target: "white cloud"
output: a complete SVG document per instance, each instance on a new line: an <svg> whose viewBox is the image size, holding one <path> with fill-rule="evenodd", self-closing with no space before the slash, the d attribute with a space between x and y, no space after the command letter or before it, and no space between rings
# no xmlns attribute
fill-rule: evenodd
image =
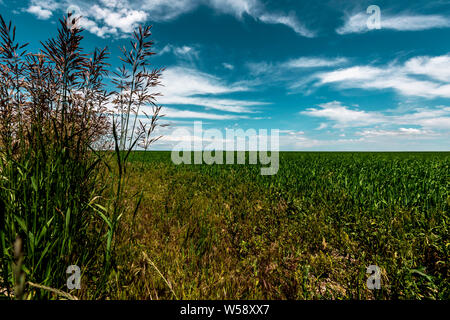
<svg viewBox="0 0 450 320"><path fill-rule="evenodd" d="M180 46L180 47L168 44L159 52L159 55L163 55L169 53L171 53L175 55L178 59L183 60L193 61L199 58L199 54L200 54L199 50L191 46L183 45L185 46Z"/></svg>
<svg viewBox="0 0 450 320"><path fill-rule="evenodd" d="M129 6L133 6L145 9L150 15L154 21L166 21L171 20L191 11L197 7L201 2L198 0L173 0L169 1L165 0L140 0L136 1L127 1Z"/></svg>
<svg viewBox="0 0 450 320"><path fill-rule="evenodd" d="M74 4L80 8L80 13L86 21L81 23L89 31L101 37L105 37L109 35L117 35L122 36L128 34L135 28L137 24L145 22L149 17L153 21L169 21L194 10L201 6L207 6L219 13L232 15L241 20L245 14L264 23L285 25L301 35L307 37L311 37L315 34L301 24L293 13L289 14L269 12L260 0L142 0L98 0L94 1L80 0L75 3L69 0L62 0L58 2L51 0L30 0L30 4L27 10L41 19L48 19L55 10L65 12L69 7Z"/></svg>
<svg viewBox="0 0 450 320"><path fill-rule="evenodd" d="M283 64L284 67L289 68L312 68L327 67L331 67L344 64L348 61L346 58L333 58L311 57L301 57L296 59L291 60Z"/></svg>
<svg viewBox="0 0 450 320"><path fill-rule="evenodd" d="M352 67L329 72L325 72L318 75L322 82L323 83L337 82L348 81L352 81L371 80L384 74L385 70L379 68L364 66L355 66L357 67Z"/></svg>
<svg viewBox="0 0 450 320"><path fill-rule="evenodd" d="M36 5L32 5L26 9L26 12L36 15L37 18L42 20L46 20L50 18L52 15L52 11L48 10Z"/></svg>
<svg viewBox="0 0 450 320"><path fill-rule="evenodd" d="M412 58L402 65L390 64L381 67L367 66L356 66L337 70L329 72L323 72L316 74L321 84L326 84L335 83L344 88L379 89L392 89L406 96L414 96L428 98L435 98L437 97L450 98L450 55L435 57L420 57ZM416 78L417 75L425 76L427 78Z"/></svg>
<svg viewBox="0 0 450 320"><path fill-rule="evenodd" d="M422 119L416 122L425 128L429 128L444 129L449 130L450 126L450 117L444 117L440 118L436 118Z"/></svg>
<svg viewBox="0 0 450 320"><path fill-rule="evenodd" d="M336 128L349 127L362 127L380 123L385 121L385 117L379 113L373 112L369 112L357 110L352 110L344 105L337 101L321 104L318 106L321 108L310 108L305 111L302 111L301 114L310 116L315 117L324 118L334 122ZM321 129L325 128L321 125Z"/></svg>
<svg viewBox="0 0 450 320"><path fill-rule="evenodd" d="M450 55L443 55L445 56L430 57L426 56L418 57L413 58L406 62L404 70L412 74L426 75L427 76L443 82L450 82Z"/></svg>
<svg viewBox="0 0 450 320"><path fill-rule="evenodd" d="M243 91L247 91L249 88L237 85L228 85L215 76L201 72L195 69L185 67L181 67L172 67L165 70L163 74L164 94L169 96L189 96L207 94L222 94Z"/></svg>
<svg viewBox="0 0 450 320"><path fill-rule="evenodd" d="M253 114L260 112L253 107L266 105L269 103L256 101L239 100L230 98L224 98L220 96L240 92L251 90L241 84L227 84L222 80L212 75L190 68L177 66L166 69L161 80L163 86L156 89L163 95L157 98L158 104L163 106L162 113L166 114L168 118L203 119L217 120L248 119L252 115L252 119L258 119ZM139 115L144 116L143 110L148 114L152 113L151 106L143 106ZM107 106L108 110L114 111L114 106L112 100ZM204 110L216 110L222 113L204 112ZM201 111L194 110L192 109L201 107Z"/></svg>
<svg viewBox="0 0 450 320"><path fill-rule="evenodd" d="M221 99L208 97L206 98L199 97L181 96L172 96L164 97L164 96L159 98L159 102L163 104L176 105L193 105L205 107L207 109L212 109L229 112L236 113L251 113L255 112L248 107L255 106L259 106L264 105L267 103L258 102L246 101L227 99Z"/></svg>
<svg viewBox="0 0 450 320"><path fill-rule="evenodd" d="M257 0L203 0L202 2L214 8L220 12L234 15L239 19L243 19L244 13L264 23L271 24L281 24L287 26L297 33L305 37L314 37L316 34L305 27L292 12L288 14L277 12L268 12L265 8L261 1Z"/></svg>
<svg viewBox="0 0 450 320"><path fill-rule="evenodd" d="M339 102L335 101L322 104L315 108L310 108L300 113L300 114L324 120L318 129L330 128L326 134L338 137L349 137L343 138L318 140L314 145L307 147L322 150L345 150L352 151L356 150L379 151L398 151L402 150L409 151L415 150L419 151L448 150L450 133L450 107L440 106L433 108L421 108L410 110L370 111L362 110L356 106L352 107L346 106ZM362 128L356 132L355 128Z"/></svg>
<svg viewBox="0 0 450 320"><path fill-rule="evenodd" d="M428 136L436 136L437 134L431 131L414 128L401 128L397 130L375 130L371 129L369 130L365 130L361 132L358 132L355 134L369 138L385 136L388 137L396 137L400 136L407 137L412 137L414 138Z"/></svg>
<svg viewBox="0 0 450 320"><path fill-rule="evenodd" d="M111 28L107 26L104 26L100 27L96 22L85 17L79 21L81 27L98 36L99 37L105 37L112 34L117 34L117 29L115 28Z"/></svg>
<svg viewBox="0 0 450 320"><path fill-rule="evenodd" d="M183 47L175 48L174 51L176 55L189 55L193 54L195 55L197 54L196 50L191 47L187 46L181 46Z"/></svg>
<svg viewBox="0 0 450 320"><path fill-rule="evenodd" d="M318 118L327 119L333 124L333 128L367 127L372 126L418 126L422 129L412 128L401 128L395 131L379 130L369 130L365 132L375 135L375 132L381 135L387 135L394 132L398 135L426 133L430 134L437 130L450 133L450 107L441 106L433 109L421 108L413 110L408 113L396 114L360 110L343 105L342 102L334 101L327 103L321 104L316 108L308 108L307 110L300 112L300 114ZM323 129L327 127L328 123L322 123L318 129Z"/></svg>
<svg viewBox="0 0 450 320"><path fill-rule="evenodd" d="M53 0L32 0L29 2L29 6L25 9L21 10L29 13L35 15L38 19L45 20L49 19L53 14L54 11L58 9L59 4Z"/></svg>
<svg viewBox="0 0 450 320"><path fill-rule="evenodd" d="M246 118L245 116L233 115L226 114L228 115L210 113L193 111L189 110L181 110L173 108L167 107L163 107L162 113L168 118L172 118L193 119L197 119L220 120L226 120L239 119Z"/></svg>
<svg viewBox="0 0 450 320"><path fill-rule="evenodd" d="M446 28L450 27L450 18L439 15L405 15L389 16L382 13L381 16L381 29L388 29L400 31L414 31L438 28ZM338 34L361 33L370 31L367 25L367 22L370 15L363 13L358 13L347 18L343 26L339 27L336 31Z"/></svg>
<svg viewBox="0 0 450 320"><path fill-rule="evenodd" d="M320 146L326 144L327 142L303 136L298 136L287 135L280 137L280 146L281 150L302 150L306 148L308 148Z"/></svg>
<svg viewBox="0 0 450 320"><path fill-rule="evenodd" d="M311 38L315 36L315 33L309 30L303 25L297 19L294 14L287 15L281 14L274 14L268 13L260 16L257 18L261 21L270 24L281 24L289 27L297 33L305 37Z"/></svg>
<svg viewBox="0 0 450 320"><path fill-rule="evenodd" d="M278 70L276 66L272 63L266 62L267 61L263 61L261 62L248 62L246 65L247 69L248 68L252 75L257 76L262 74L266 74L275 72Z"/></svg>
<svg viewBox="0 0 450 320"><path fill-rule="evenodd" d="M218 10L225 13L234 15L239 18L242 18L243 14L247 14L250 15L261 6L260 2L257 0L209 0L203 2Z"/></svg>
<svg viewBox="0 0 450 320"><path fill-rule="evenodd" d="M392 121L395 123L404 125L409 124L417 125L422 127L426 129L441 130L446 130L450 132L450 107L441 106L434 109L421 108L414 110L414 112L401 115L397 116L392 116Z"/></svg>
<svg viewBox="0 0 450 320"><path fill-rule="evenodd" d="M325 123L320 123L319 127L316 128L316 130L322 130L328 127L329 126Z"/></svg>
<svg viewBox="0 0 450 320"><path fill-rule="evenodd" d="M303 69L328 68L342 65L348 62L348 58L338 57L330 57L308 56L300 57L282 62L276 62L276 63L264 61L258 62L248 62L246 66L252 75L256 76L269 74L273 77L275 74L278 78L282 78L284 79L293 76L297 79L299 74L291 74L298 69Z"/></svg>
<svg viewBox="0 0 450 320"><path fill-rule="evenodd" d="M230 70L234 70L234 66L231 64L227 63L223 63L222 66L226 69Z"/></svg>
<svg viewBox="0 0 450 320"><path fill-rule="evenodd" d="M282 134L286 134L292 136L302 136L306 133L304 131L288 130L279 130L279 133Z"/></svg>
<svg viewBox="0 0 450 320"><path fill-rule="evenodd" d="M201 106L206 108L235 113L252 113L256 111L250 107L265 105L268 103L261 102L237 100L216 97L220 95L246 91L250 89L240 84L227 84L215 76L201 72L195 69L184 67L172 67L164 71L162 82L164 86L160 89L164 95L157 100L164 105L192 105Z"/></svg>
<svg viewBox="0 0 450 320"><path fill-rule="evenodd" d="M201 5L205 5L211 7L220 13L233 15L238 19L242 19L244 15L248 15L259 21L269 24L281 24L287 26L300 35L307 37L313 37L314 33L306 28L297 18L293 13L288 14L277 12L268 12L263 3L259 0L178 0L172 1L156 0L147 0L146 3L150 3L149 10L156 14L151 15L157 19L159 15L167 21L194 9ZM166 13L171 12L171 14Z"/></svg>
<svg viewBox="0 0 450 320"><path fill-rule="evenodd" d="M147 19L148 15L145 11L141 10L136 10L125 8L117 8L101 7L98 5L94 5L88 11L89 15L88 16L101 21L106 25L116 30L120 30L124 33L130 33L136 28L139 23L144 23Z"/></svg>

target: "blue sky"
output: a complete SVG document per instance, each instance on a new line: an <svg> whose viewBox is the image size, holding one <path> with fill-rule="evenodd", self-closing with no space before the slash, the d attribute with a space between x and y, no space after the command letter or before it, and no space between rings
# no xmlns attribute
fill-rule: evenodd
<svg viewBox="0 0 450 320"><path fill-rule="evenodd" d="M409 1L205 0L120 0L72 1L34 0L26 1L0 0L0 11L6 20L13 19L18 29L18 37L31 43L30 48L36 51L40 41L55 35L55 23L72 4L78 6L83 17L81 23L85 30L85 49L108 46L111 52L113 68L118 66L119 47L129 42L130 33L139 24L152 24L156 54L153 60L155 67L166 67L163 82L165 86L159 89L164 95L159 101L164 107L165 118L172 126L160 130L167 137L154 146L159 149L170 149L177 139L175 128L193 128L193 121L203 121L203 128L279 129L281 150L386 150L437 150L450 151L450 1ZM370 5L377 5L381 11L381 29L368 29L367 22L370 16L366 11Z"/></svg>

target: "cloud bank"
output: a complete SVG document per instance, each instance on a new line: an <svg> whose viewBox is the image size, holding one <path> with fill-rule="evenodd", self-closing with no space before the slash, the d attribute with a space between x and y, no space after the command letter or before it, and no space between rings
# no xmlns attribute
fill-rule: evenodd
<svg viewBox="0 0 450 320"><path fill-rule="evenodd" d="M30 0L26 11L40 19L49 19L54 13L61 14L73 5L79 8L78 14L82 15L81 25L90 32L100 37L115 36L123 36L128 34L139 24L148 20L157 21L169 21L194 10L201 6L206 6L221 14L231 15L241 20L246 15L262 23L271 24L281 24L291 29L298 34L305 37L314 37L315 33L310 30L301 23L294 13L269 12L260 0L140 0L135 1L127 0L100 0L92 1L80 0L75 4L71 1L66 0L57 2L53 0Z"/></svg>

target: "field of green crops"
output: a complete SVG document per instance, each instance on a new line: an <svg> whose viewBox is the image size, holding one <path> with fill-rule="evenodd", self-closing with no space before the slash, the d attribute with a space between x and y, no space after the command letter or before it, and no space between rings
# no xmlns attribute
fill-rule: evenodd
<svg viewBox="0 0 450 320"><path fill-rule="evenodd" d="M276 176L260 176L260 165L173 165L168 152L134 152L130 158L130 178L127 191L130 197L143 190L139 211L124 218L126 227L121 230L117 243L117 271L112 275L109 295L113 298L185 299L450 299L449 264L450 153L312 153L288 152L280 154L280 169ZM381 290L368 290L366 283L368 276L365 271L370 264L381 268Z"/></svg>

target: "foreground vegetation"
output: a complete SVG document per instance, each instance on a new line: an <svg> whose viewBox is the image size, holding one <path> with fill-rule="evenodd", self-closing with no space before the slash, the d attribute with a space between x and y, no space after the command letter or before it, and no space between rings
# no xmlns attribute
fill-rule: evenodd
<svg viewBox="0 0 450 320"><path fill-rule="evenodd" d="M169 152L136 152L131 155L130 179L127 192L131 195L144 188L141 206L136 215L128 214L118 244L117 271L110 281L110 298L121 299L339 299L449 299L449 213L450 153L281 153L280 171L274 176L260 176L259 166L225 165L176 166L171 163ZM366 269L370 264L382 268L381 290L368 291Z"/></svg>
<svg viewBox="0 0 450 320"><path fill-rule="evenodd" d="M110 80L117 90L110 90L107 48L87 53L82 49L82 30L77 27L77 20L69 15L60 20L57 35L42 43L42 48L38 53L27 52L27 45L16 40L16 28L0 16L0 297L11 299L87 298L94 299L106 298L107 283L113 269L115 235L125 210L123 199L123 187L126 183L126 165L129 152L139 143L145 150L156 139L150 136L157 125L160 107L155 104L155 97L159 94L150 90L159 84L160 69L149 70L149 57L153 54L150 27L139 27L129 45L121 50L123 65ZM88 291L76 292L76 296L66 293L72 286L65 281L73 270L80 270L84 279L92 281ZM147 123L136 122L142 105L153 106ZM116 151L112 154L97 151L111 148ZM78 281L73 281L74 287L78 287Z"/></svg>

